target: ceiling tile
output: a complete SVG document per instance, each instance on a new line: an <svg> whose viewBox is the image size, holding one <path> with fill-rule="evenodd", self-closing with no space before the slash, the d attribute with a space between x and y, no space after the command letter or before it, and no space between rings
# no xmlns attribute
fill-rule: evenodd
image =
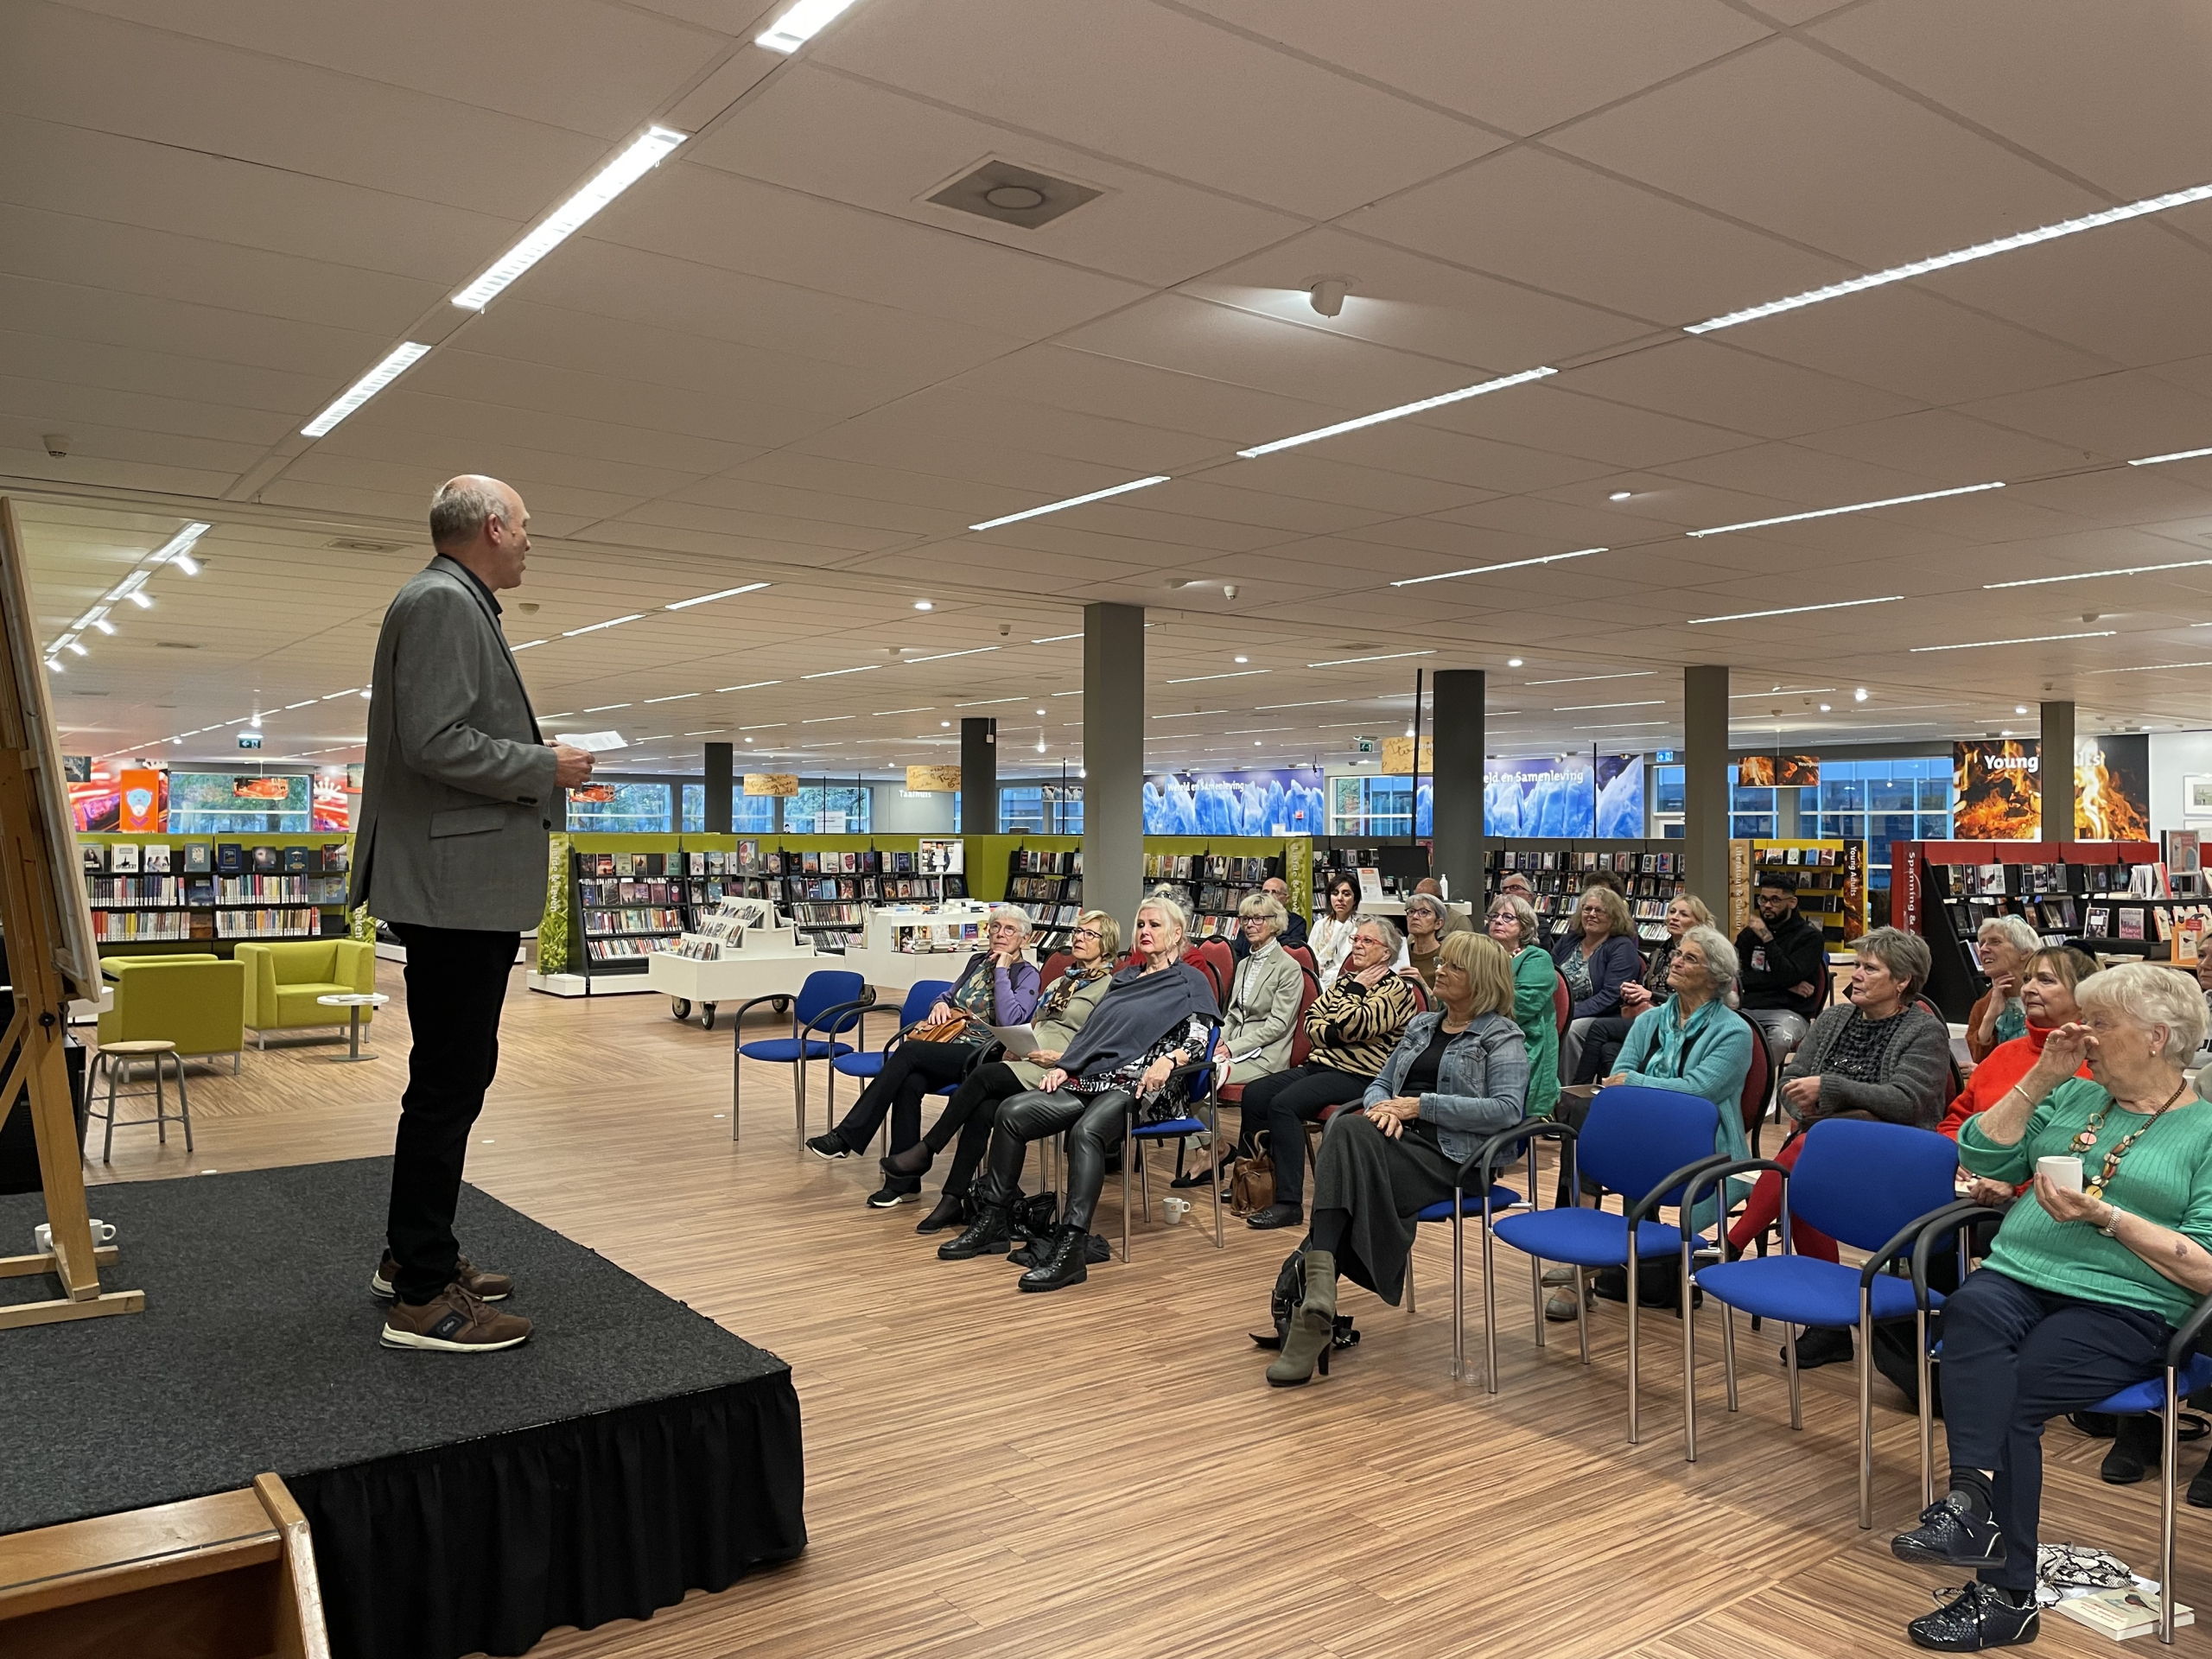
<svg viewBox="0 0 2212 1659"><path fill-rule="evenodd" d="M1732 431L1784 439L1828 427L1901 414L1914 407L1910 399L1758 356L1719 340L1679 337L1670 343L1620 355L1567 372L1552 384L1561 389L1709 423Z"/></svg>

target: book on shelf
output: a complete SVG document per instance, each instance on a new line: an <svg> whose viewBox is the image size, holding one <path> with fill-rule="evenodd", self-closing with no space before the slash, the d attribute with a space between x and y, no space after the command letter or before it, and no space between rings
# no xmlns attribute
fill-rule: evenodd
<svg viewBox="0 0 2212 1659"><path fill-rule="evenodd" d="M117 873L137 873L140 864L140 847L135 843L119 842L110 847L109 868Z"/></svg>
<svg viewBox="0 0 2212 1659"><path fill-rule="evenodd" d="M2101 938L2112 937L2109 931L2109 909L2102 906L2091 906L2086 911L2083 932L2086 938Z"/></svg>
<svg viewBox="0 0 2212 1659"><path fill-rule="evenodd" d="M141 848L141 868L147 873L165 874L170 871L173 865L172 849L168 844L149 843Z"/></svg>
<svg viewBox="0 0 2212 1659"><path fill-rule="evenodd" d="M275 873L281 868L280 849L272 846L257 845L250 849L251 868L253 872L262 874Z"/></svg>
<svg viewBox="0 0 2212 1659"><path fill-rule="evenodd" d="M282 868L288 873L305 873L309 869L311 849L296 845L282 849Z"/></svg>
<svg viewBox="0 0 2212 1659"><path fill-rule="evenodd" d="M188 874L212 874L213 856L213 843L202 842L188 842L183 846L184 860L183 868Z"/></svg>
<svg viewBox="0 0 2212 1659"><path fill-rule="evenodd" d="M2122 907L2117 910L2118 938L2139 941L2145 939L2145 914L2142 910L2130 907Z"/></svg>

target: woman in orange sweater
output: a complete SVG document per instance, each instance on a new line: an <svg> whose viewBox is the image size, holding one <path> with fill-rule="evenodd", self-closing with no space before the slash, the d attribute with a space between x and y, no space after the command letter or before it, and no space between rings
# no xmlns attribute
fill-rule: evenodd
<svg viewBox="0 0 2212 1659"><path fill-rule="evenodd" d="M2027 1020L2024 1034L1994 1046L1981 1060L1938 1126L1939 1132L1955 1140L1966 1119L1995 1104L2037 1061L2049 1033L2079 1018L2074 991L2082 980L2099 970L2094 959L2074 947L2051 947L2029 954L2020 972L2020 995ZM2012 1192L1993 1183L1981 1183L1993 1189L1984 1201L2008 1201Z"/></svg>

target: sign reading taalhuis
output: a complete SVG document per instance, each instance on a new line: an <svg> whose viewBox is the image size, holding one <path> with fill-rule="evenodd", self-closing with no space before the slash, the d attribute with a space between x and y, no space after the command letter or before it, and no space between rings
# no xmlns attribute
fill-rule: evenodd
<svg viewBox="0 0 2212 1659"><path fill-rule="evenodd" d="M2042 755L2037 740L2005 739L1955 743L1953 835L1958 840L2036 840L2042 833ZM2074 758L2073 802L2075 836L2080 840L2140 840L2148 838L2147 736L2136 734L2079 739Z"/></svg>

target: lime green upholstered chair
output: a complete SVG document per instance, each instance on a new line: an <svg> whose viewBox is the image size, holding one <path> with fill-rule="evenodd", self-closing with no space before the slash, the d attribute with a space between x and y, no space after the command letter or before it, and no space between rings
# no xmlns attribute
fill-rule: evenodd
<svg viewBox="0 0 2212 1659"><path fill-rule="evenodd" d="M372 943L348 939L241 942L236 948L237 959L245 968L245 1023L264 1048L269 1033L317 1027L345 1027L348 1023L348 1011L321 1006L316 998L325 995L372 993L374 989L374 950ZM373 1010L362 1009L364 1025L371 1019Z"/></svg>
<svg viewBox="0 0 2212 1659"><path fill-rule="evenodd" d="M239 963L207 955L111 957L102 961L102 976L113 988L112 1007L98 1017L98 1037L103 1047L125 1040L164 1039L173 1043L180 1057L231 1055L235 1069L243 1042L246 988L245 971Z"/></svg>

